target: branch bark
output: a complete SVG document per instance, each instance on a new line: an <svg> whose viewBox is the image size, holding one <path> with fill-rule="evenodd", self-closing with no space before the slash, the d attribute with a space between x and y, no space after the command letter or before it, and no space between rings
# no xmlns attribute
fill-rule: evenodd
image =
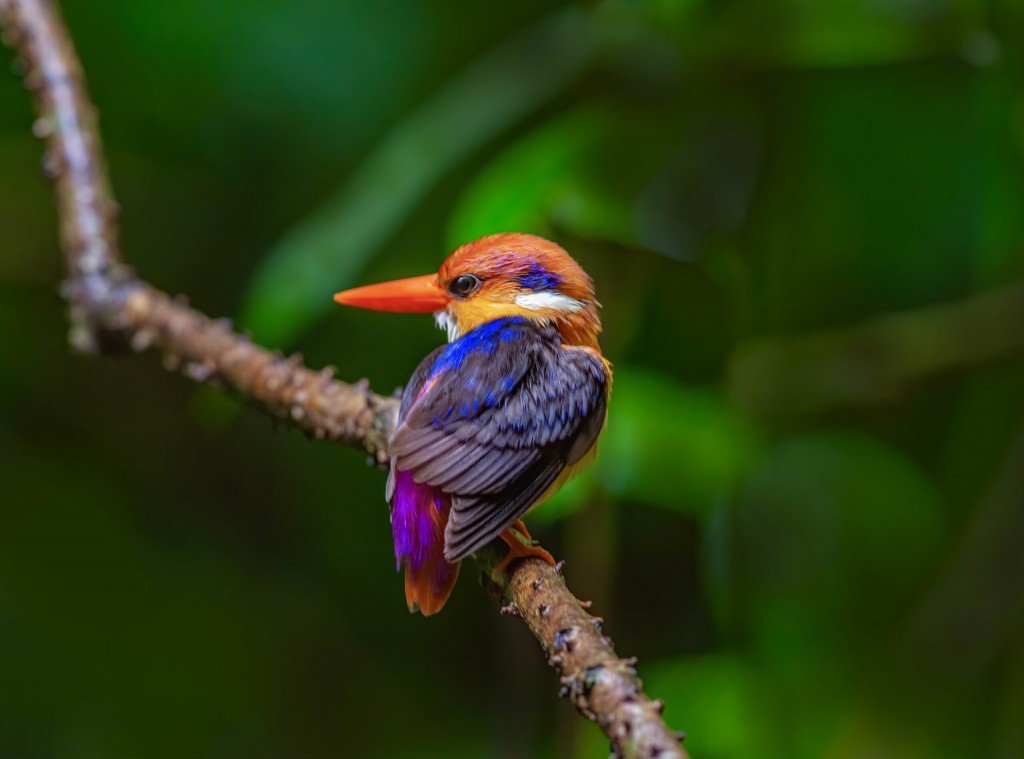
<svg viewBox="0 0 1024 759"><path fill-rule="evenodd" d="M283 357L234 332L226 321L212 319L142 281L122 262L117 237L116 208L102 155L95 108L88 97L82 68L61 16L51 0L0 0L0 24L5 42L15 50L37 110L33 133L47 140L46 171L55 184L62 245L69 275L62 292L69 304L70 342L78 351L107 354L125 350L154 350L163 356L165 365L197 381L208 381L234 392L273 417L310 435L364 450L380 463L387 461L387 441L395 422L397 400L372 393L365 379L352 385L334 379L331 367L318 372L304 366L300 356ZM507 602L505 609L521 616L562 678L562 695L569 697L582 715L596 722L609 738L615 756L686 759L678 736L660 718L663 705L645 696L632 659L620 659L601 629L601 620L584 612L584 605L567 589L559 571L538 560L520 561L496 588ZM498 559L491 546L478 557L487 575Z"/></svg>
<svg viewBox="0 0 1024 759"><path fill-rule="evenodd" d="M502 579L499 590L508 603L502 611L522 618L541 645L550 665L560 673L560 696L569 698L581 715L595 722L610 739L614 757L686 758L687 754L680 744L686 735L671 731L662 718L664 702L647 697L637 673L635 657L621 658L615 653L612 640L603 633L603 618L586 613L591 603L580 601L566 588L560 566L554 567L539 559L527 559L516 563L512 572ZM490 547L476 557L488 578L499 557Z"/></svg>

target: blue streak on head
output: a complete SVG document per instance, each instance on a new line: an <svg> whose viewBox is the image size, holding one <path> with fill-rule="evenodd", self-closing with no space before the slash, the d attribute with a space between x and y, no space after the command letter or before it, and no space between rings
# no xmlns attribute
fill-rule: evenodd
<svg viewBox="0 0 1024 759"><path fill-rule="evenodd" d="M534 261L526 273L517 278L518 283L528 289L536 291L549 290L553 290L563 283L563 279L557 275L549 271L539 264Z"/></svg>

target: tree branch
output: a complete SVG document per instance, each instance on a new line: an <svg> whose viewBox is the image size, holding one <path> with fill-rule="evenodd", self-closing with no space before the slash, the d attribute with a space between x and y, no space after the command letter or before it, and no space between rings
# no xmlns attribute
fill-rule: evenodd
<svg viewBox="0 0 1024 759"><path fill-rule="evenodd" d="M919 383L941 375L1019 356L1024 350L1024 331L1006 327L1024 322L1024 282L1018 281L955 301L886 315L846 329L825 330L803 335L755 339L740 347L734 354L729 373L730 390L738 405L760 418L806 417L898 401Z"/></svg>
<svg viewBox="0 0 1024 759"><path fill-rule="evenodd" d="M215 321L188 307L183 299L172 299L137 278L121 259L117 238L116 208L101 151L95 108L87 96L83 72L65 26L51 1L0 0L0 17L6 41L18 54L27 87L34 96L38 117L32 132L47 139L46 172L55 182L62 243L69 277L61 291L69 303L71 346L82 352L115 353L127 346L136 351L152 348L163 354L166 365L198 381L211 381L238 392L248 401L282 422L317 438L325 438L365 450L380 463L386 461L386 442L394 423L398 401L371 393L365 380L353 385L334 380L331 368L317 373L303 366L299 356L287 358L252 343L246 336L233 332L224 321Z"/></svg>
<svg viewBox="0 0 1024 759"><path fill-rule="evenodd" d="M0 20L5 42L16 51L38 114L33 133L47 139L46 172L55 181L61 237L69 278L62 291L70 306L70 342L76 350L99 353L153 349L163 355L165 365L195 380L215 382L280 420L311 435L365 450L380 463L387 460L387 441L394 424L398 401L371 393L365 380L352 385L334 379L332 368L317 372L304 366L299 356L284 357L255 344L223 322L208 317L139 280L122 262L117 239L116 208L103 161L95 108L87 96L82 69L63 21L51 0L0 0ZM563 694L606 733L617 756L685 759L686 754L660 716L662 705L644 694L632 660L620 659L600 629L601 619L590 616L566 587L558 570L536 560L520 561L497 588L509 606L522 617L561 676ZM498 558L492 546L478 557L487 575Z"/></svg>
<svg viewBox="0 0 1024 759"><path fill-rule="evenodd" d="M635 667L636 657L622 659L615 653L612 640L603 634L603 619L586 613L591 603L579 601L567 588L561 574L561 566L552 567L542 560L532 558L518 562L512 573L503 577L499 589L509 604L501 611L520 616L540 643L550 665L559 672L562 686L559 695L570 699L581 715L595 722L610 739L614 756L686 759L687 755L679 744L686 736L671 731L661 717L665 704L647 697ZM499 557L490 547L476 557L488 578Z"/></svg>

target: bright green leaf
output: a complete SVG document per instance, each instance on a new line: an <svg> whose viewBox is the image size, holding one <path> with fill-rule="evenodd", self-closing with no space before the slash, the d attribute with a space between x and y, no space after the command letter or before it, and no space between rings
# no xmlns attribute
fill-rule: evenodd
<svg viewBox="0 0 1024 759"><path fill-rule="evenodd" d="M708 514L714 504L746 471L758 447L755 433L734 412L718 391L687 386L669 378L641 370L620 368L616 373L610 406L608 426L595 467L596 474L611 493L617 496L649 503L699 516Z"/></svg>

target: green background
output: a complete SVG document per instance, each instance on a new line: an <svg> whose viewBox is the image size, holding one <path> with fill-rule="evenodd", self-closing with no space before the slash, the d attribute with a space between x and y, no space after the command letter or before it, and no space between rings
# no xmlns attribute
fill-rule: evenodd
<svg viewBox="0 0 1024 759"><path fill-rule="evenodd" d="M593 602L622 654L640 657L640 673L695 757L1024 757L1024 163L1024 3L1007 0L661 0L578 4L296 0L94 0L65 8L100 113L128 261L149 281L275 346L390 394L442 337L428 318L336 309L329 296L342 287L432 271L452 247L487 232L528 230L560 241L595 278L604 309L604 348L617 370L608 430L596 468L530 520L535 533L566 565L570 587ZM608 742L557 696L558 682L522 623L499 615L468 564L446 610L434 619L408 615L394 565L381 473L360 454L284 432L241 404L165 371L153 356L96 360L68 353L54 209L28 98L14 75L0 79L0 752L3 757L602 757Z"/></svg>

